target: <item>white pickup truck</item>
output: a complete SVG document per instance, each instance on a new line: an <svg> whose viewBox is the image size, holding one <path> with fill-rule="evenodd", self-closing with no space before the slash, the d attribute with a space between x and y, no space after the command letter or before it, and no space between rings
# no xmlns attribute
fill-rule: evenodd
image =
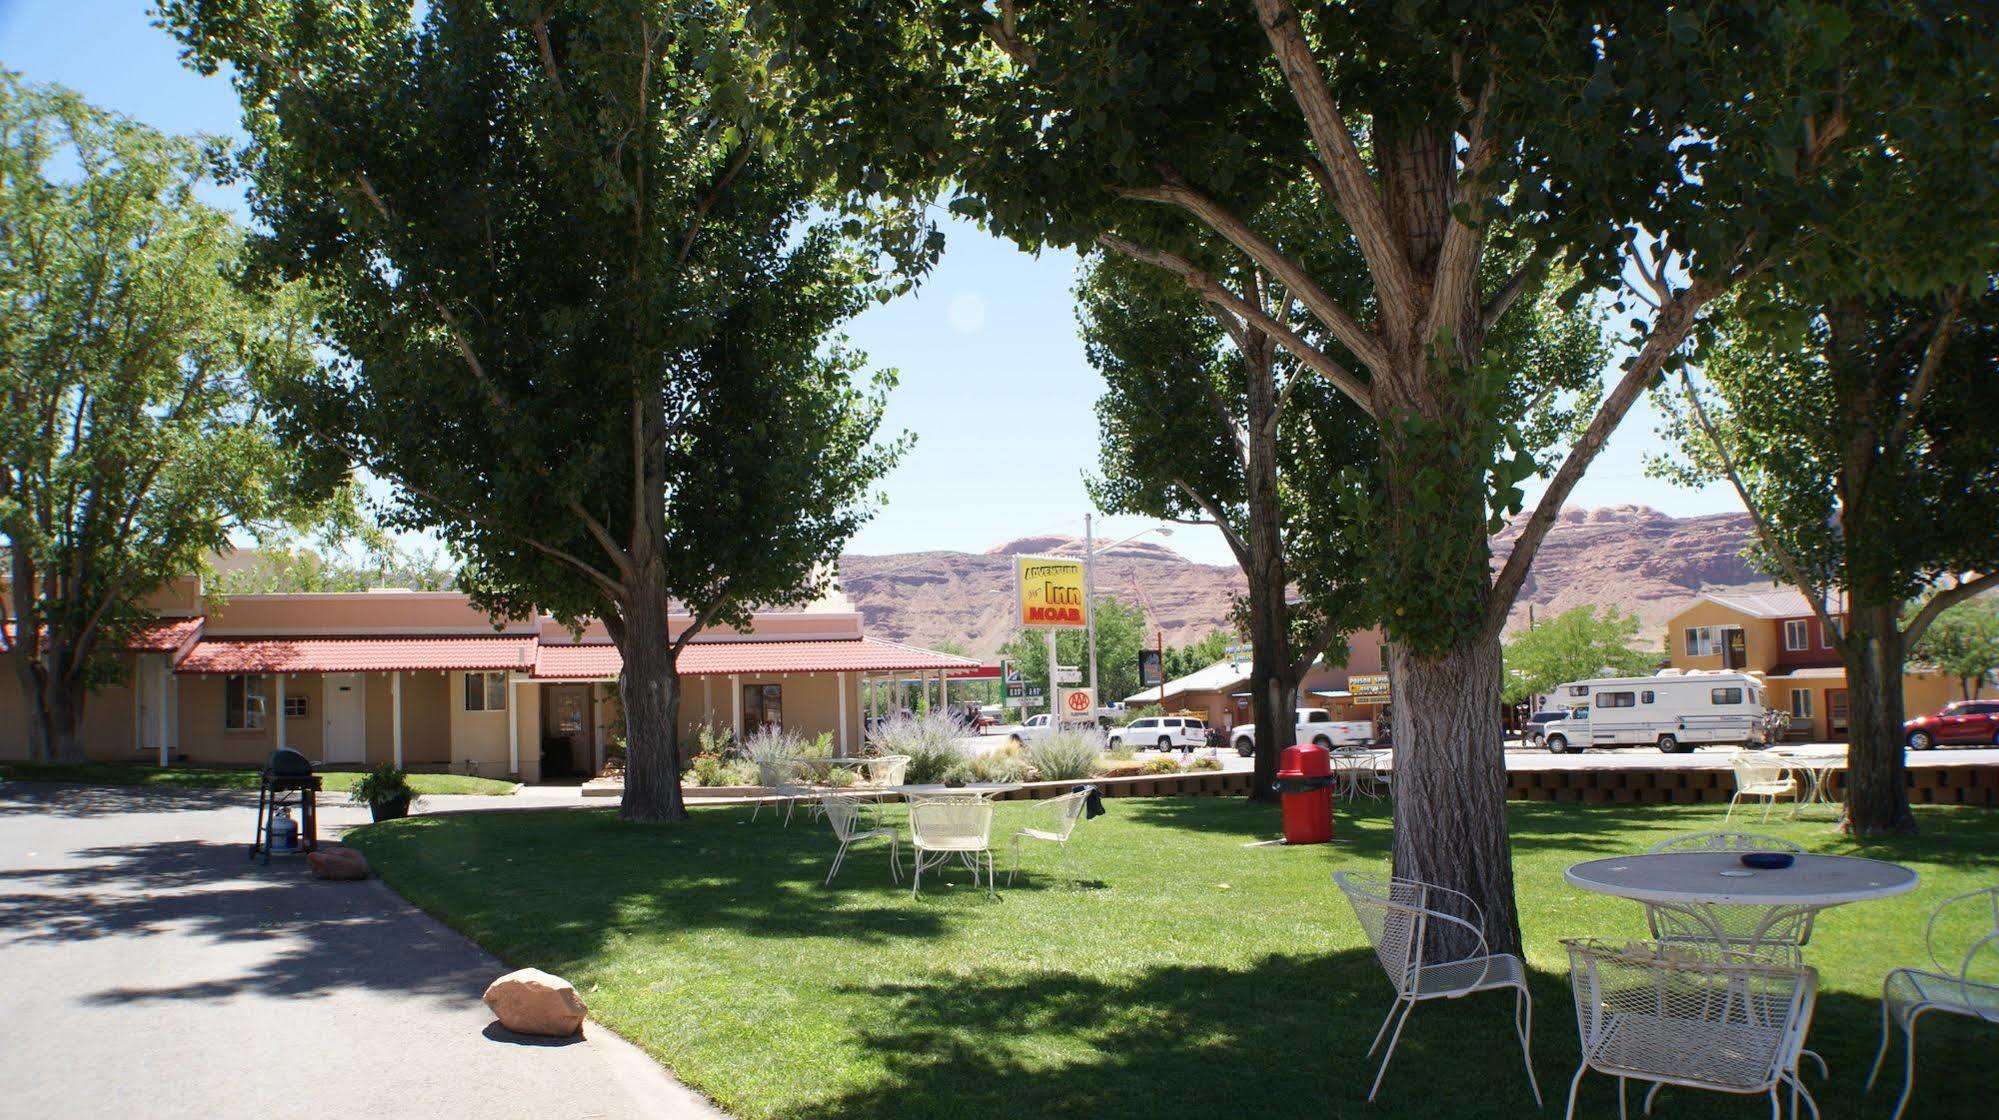
<svg viewBox="0 0 1999 1120"><path fill-rule="evenodd" d="M1365 745L1373 741L1375 735L1374 724L1372 720L1342 721L1333 720L1329 711L1322 708L1299 708L1297 712L1297 723L1292 743L1312 743L1329 750L1336 747ZM1255 727L1253 723L1238 726L1231 733L1232 744L1241 757L1251 757L1255 750Z"/></svg>

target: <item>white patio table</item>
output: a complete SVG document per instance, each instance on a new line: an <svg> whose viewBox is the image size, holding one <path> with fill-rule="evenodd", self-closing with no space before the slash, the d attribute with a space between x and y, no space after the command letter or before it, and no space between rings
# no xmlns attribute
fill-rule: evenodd
<svg viewBox="0 0 1999 1120"><path fill-rule="evenodd" d="M883 787L881 792L901 794L906 802L927 797L968 796L991 797L1023 788L1021 783L970 783L960 786L951 786L939 783L925 784L911 784Z"/></svg>
<svg viewBox="0 0 1999 1120"><path fill-rule="evenodd" d="M1859 857L1797 854L1791 866L1781 869L1752 869L1741 864L1738 852L1683 852L1610 857L1572 865L1563 874L1569 884L1579 888L1672 909L1712 925L1717 944L1743 939L1726 934L1713 908L1724 906L1765 908L1767 916L1747 940L1756 941L1773 926L1796 916L1850 903L1891 897L1914 890L1920 880L1916 872L1900 865Z"/></svg>
<svg viewBox="0 0 1999 1120"><path fill-rule="evenodd" d="M1843 748L1820 746L1804 747L1777 747L1769 749L1769 753L1778 755L1805 776L1807 788L1802 796L1795 799L1791 816L1795 816L1812 805L1837 805L1829 792L1830 776L1833 771L1846 769L1848 762L1847 751Z"/></svg>

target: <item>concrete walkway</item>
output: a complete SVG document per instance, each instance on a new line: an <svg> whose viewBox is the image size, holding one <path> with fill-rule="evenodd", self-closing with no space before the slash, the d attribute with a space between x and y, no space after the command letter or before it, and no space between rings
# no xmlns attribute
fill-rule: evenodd
<svg viewBox="0 0 1999 1120"><path fill-rule="evenodd" d="M593 1022L580 1042L529 1039L502 1031L479 999L484 986L506 967L459 935L419 912L378 882L330 883L313 880L300 857L279 857L268 867L246 860L255 800L243 794L0 784L0 1048L8 1070L0 1117L117 1116L324 1120L330 1116L675 1118L719 1116L642 1054ZM343 823L354 816L344 807L325 815Z"/></svg>

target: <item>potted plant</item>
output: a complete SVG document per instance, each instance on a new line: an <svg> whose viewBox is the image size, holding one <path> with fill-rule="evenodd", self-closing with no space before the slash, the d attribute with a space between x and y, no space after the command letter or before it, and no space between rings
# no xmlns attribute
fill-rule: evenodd
<svg viewBox="0 0 1999 1120"><path fill-rule="evenodd" d="M385 763L364 774L350 791L350 799L355 802L363 802L369 805L373 821L406 818L410 807L419 797L409 783L407 771L390 763Z"/></svg>

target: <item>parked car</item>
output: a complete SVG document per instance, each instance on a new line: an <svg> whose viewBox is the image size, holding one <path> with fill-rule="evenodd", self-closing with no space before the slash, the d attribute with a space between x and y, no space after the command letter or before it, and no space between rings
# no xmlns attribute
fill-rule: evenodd
<svg viewBox="0 0 1999 1120"><path fill-rule="evenodd" d="M1115 750L1128 742L1135 750L1153 746L1161 750L1175 749L1194 749L1207 744L1207 727L1204 719L1188 717L1145 717L1110 732L1107 742L1109 748Z"/></svg>
<svg viewBox="0 0 1999 1120"><path fill-rule="evenodd" d="M1910 749L1927 750L1939 745L1958 744L1999 744L1999 700L1961 700L1949 703L1937 712L1908 720L1904 726L1906 741Z"/></svg>
<svg viewBox="0 0 1999 1120"><path fill-rule="evenodd" d="M1568 711L1563 709L1536 712L1531 715L1522 731L1522 739L1528 747L1542 747L1545 743L1547 725L1551 722L1562 720L1568 716Z"/></svg>
<svg viewBox="0 0 1999 1120"><path fill-rule="evenodd" d="M1333 720L1330 711L1322 708L1299 708L1297 712L1297 722L1291 743L1312 743L1329 750L1342 746L1366 745L1374 741L1375 726L1372 720L1342 721ZM1232 744L1241 757L1251 757L1255 750L1255 724L1244 724L1233 731Z"/></svg>
<svg viewBox="0 0 1999 1120"><path fill-rule="evenodd" d="M1028 741L1046 736L1059 729L1087 729L1092 725L1086 720L1064 720L1057 723L1047 712L1029 718L1013 733L1013 737L1024 743Z"/></svg>
<svg viewBox="0 0 1999 1120"><path fill-rule="evenodd" d="M1704 744L1758 745L1766 741L1767 725L1763 685L1759 679L1737 672L1668 672L1653 676L1599 678L1560 685L1552 695L1560 703L1573 706L1565 717L1544 723L1546 749L1556 754L1593 747L1656 745L1663 753L1687 753Z"/></svg>

